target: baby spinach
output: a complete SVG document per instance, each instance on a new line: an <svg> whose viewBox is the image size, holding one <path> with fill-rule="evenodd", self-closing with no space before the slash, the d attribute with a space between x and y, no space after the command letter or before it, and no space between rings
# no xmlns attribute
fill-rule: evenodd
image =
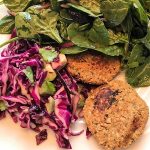
<svg viewBox="0 0 150 150"><path fill-rule="evenodd" d="M59 29L61 36L63 39L68 40L68 36L67 31L68 24L64 22L61 20L60 23L60 25L58 29Z"/></svg>
<svg viewBox="0 0 150 150"><path fill-rule="evenodd" d="M127 33L128 35L129 40L130 39L132 30L134 26L133 24L133 20L131 10L130 10L128 14L124 20L121 25L123 29L123 31Z"/></svg>
<svg viewBox="0 0 150 150"><path fill-rule="evenodd" d="M129 68L126 72L126 78L129 84L130 84L135 87L137 87L150 86L150 58L148 59L146 59L144 64L139 66L139 67L134 68L130 69Z"/></svg>
<svg viewBox="0 0 150 150"><path fill-rule="evenodd" d="M117 25L121 24L127 15L128 13L129 7L130 9L131 2L128 0L101 0L100 2L101 6L101 10L104 15L105 18L112 24L116 26Z"/></svg>
<svg viewBox="0 0 150 150"><path fill-rule="evenodd" d="M95 14L90 10L86 8L85 8L82 6L70 3L68 3L69 6L74 8L78 10L88 14L89 16L96 17L100 16L100 14Z"/></svg>
<svg viewBox="0 0 150 150"><path fill-rule="evenodd" d="M60 14L61 18L62 18L69 21L73 21L73 20L69 14L68 13L66 9L62 9L61 11L60 9Z"/></svg>
<svg viewBox="0 0 150 150"><path fill-rule="evenodd" d="M58 43L62 43L62 40L57 29L57 22L59 18L59 14L53 11L51 11L48 9L43 9L41 10L36 7L32 9L27 10L30 12L20 12L16 15L15 20L15 26L17 30L17 33L18 37L25 38L39 38L41 34L49 36L50 38L58 42Z"/></svg>
<svg viewBox="0 0 150 150"><path fill-rule="evenodd" d="M92 28L90 30L80 31L80 27L79 24L75 23L72 23L68 28L68 34L71 40L75 41L80 42L80 39L83 40L84 39L85 41L81 41L82 44L82 42L89 44L87 43L97 42L102 45L108 45L109 43L109 37L108 32L103 23L98 17L94 22ZM79 39L77 38L81 38ZM90 44L89 45L90 47Z"/></svg>
<svg viewBox="0 0 150 150"><path fill-rule="evenodd" d="M80 0L79 2L81 6L82 6L88 9L94 13L95 14L99 14L101 10L100 9L100 0L91 0L93 1L89 0Z"/></svg>
<svg viewBox="0 0 150 150"><path fill-rule="evenodd" d="M123 49L120 47L116 45L109 46L109 37L108 32L103 23L98 17L94 22L92 28L88 30L82 31L79 30L79 24L75 23L70 24L67 30L68 34L69 37L72 42L76 45L80 47L96 50L105 54L113 56L118 56L123 54Z"/></svg>
<svg viewBox="0 0 150 150"><path fill-rule="evenodd" d="M21 12L25 10L30 4L32 0L3 0L3 1L5 5L10 11L15 12Z"/></svg>
<svg viewBox="0 0 150 150"><path fill-rule="evenodd" d="M118 32L116 33L112 31L114 30L108 30L109 36L109 45L112 45L120 43L128 43L128 35L126 33Z"/></svg>
<svg viewBox="0 0 150 150"><path fill-rule="evenodd" d="M71 54L78 54L88 50L89 49L79 47L77 46L71 46L73 47L65 48L61 49L61 53L70 55Z"/></svg>
<svg viewBox="0 0 150 150"><path fill-rule="evenodd" d="M148 17L144 9L139 1L140 0L132 0L133 4L133 11L132 11L143 25L147 25L148 23Z"/></svg>
<svg viewBox="0 0 150 150"><path fill-rule="evenodd" d="M35 5L39 4L45 1L46 0L32 0L32 4Z"/></svg>
<svg viewBox="0 0 150 150"><path fill-rule="evenodd" d="M128 57L128 61L127 65L128 67L126 71L126 78L128 82L132 85L136 87L145 86L149 86L150 84L150 50L146 49L143 45L144 44L136 44L133 49L131 53L129 59Z"/></svg>
<svg viewBox="0 0 150 150"><path fill-rule="evenodd" d="M129 68L133 68L137 67L141 64L144 63L145 59L144 54L143 56L144 51L143 46L142 44L136 44L133 48L131 52L130 57L128 59L128 63L127 64Z"/></svg>
<svg viewBox="0 0 150 150"><path fill-rule="evenodd" d="M95 20L92 27L89 31L87 35L89 39L90 40L94 42L96 42L100 44L101 45L108 45L109 43L109 35L107 30L103 22L99 19L95 19Z"/></svg>
<svg viewBox="0 0 150 150"><path fill-rule="evenodd" d="M15 20L14 22L15 18L12 16L7 16L3 17L0 21L0 34L8 34L12 33L13 28L14 30L15 24Z"/></svg>
<svg viewBox="0 0 150 150"><path fill-rule="evenodd" d="M144 8L146 10L147 8L147 11L150 11L150 0L139 0L141 4Z"/></svg>
<svg viewBox="0 0 150 150"><path fill-rule="evenodd" d="M59 4L59 0L50 0L52 10L57 11L58 11L60 7Z"/></svg>
<svg viewBox="0 0 150 150"><path fill-rule="evenodd" d="M144 47L148 47L146 48L150 50L150 28L149 26L147 34L144 38L137 40L140 42L144 44L146 46Z"/></svg>

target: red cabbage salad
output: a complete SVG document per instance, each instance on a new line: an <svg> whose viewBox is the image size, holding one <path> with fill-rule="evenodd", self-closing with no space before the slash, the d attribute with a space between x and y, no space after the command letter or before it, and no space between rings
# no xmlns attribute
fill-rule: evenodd
<svg viewBox="0 0 150 150"><path fill-rule="evenodd" d="M8 47L3 50L1 54L0 63L1 68L0 73L0 79L1 83L0 90L0 118L2 119L5 115L6 110L10 114L14 121L15 122L19 122L22 128L28 128L40 133L36 136L37 144L40 144L47 136L47 130L41 130L42 126L47 126L55 132L56 138L58 145L62 148L71 148L69 140L69 136L74 135L80 135L83 131L78 132L80 133L73 133L70 128L71 122L76 121L77 117L76 114L77 104L79 100L78 87L76 82L69 74L64 67L67 63L66 56L60 53L50 46L40 48L38 44L25 40L20 40L12 43L8 45ZM15 31L14 31L12 36L15 36Z"/></svg>
<svg viewBox="0 0 150 150"><path fill-rule="evenodd" d="M5 117L6 112L10 114L14 122L19 123L22 128L27 128L37 132L36 138L37 146L48 138L47 131L44 127L48 127L54 131L59 148L71 149L71 145L69 139L70 136L75 136L80 135L83 131L75 133L71 130L70 125L76 121L82 114L82 110L85 100L90 89L90 86L79 86L75 80L66 69L67 60L66 55L77 55L80 53L92 50L103 54L122 59L122 66L125 70L125 73L128 83L135 87L150 86L150 24L149 20L150 16L150 4L149 0L116 0L114 1L104 0L21 0L3 0L2 3L8 8L8 15L4 17L0 20L0 34L11 34L11 38L4 43L0 44L0 48L3 48L0 59L0 120ZM77 108L81 109L80 115L77 115ZM87 128L87 136L88 138L91 134Z"/></svg>

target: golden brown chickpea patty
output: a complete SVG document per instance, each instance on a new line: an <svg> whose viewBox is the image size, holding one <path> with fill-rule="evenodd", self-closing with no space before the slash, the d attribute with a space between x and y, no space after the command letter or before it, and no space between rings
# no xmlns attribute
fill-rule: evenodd
<svg viewBox="0 0 150 150"><path fill-rule="evenodd" d="M84 108L84 114L85 120L89 129L99 144L103 146L105 150L113 150L119 148L125 148L127 147L135 141L143 132L148 119L149 112L148 107L144 101L142 100L131 86L121 81L116 81L114 80L105 85L99 87L91 92L87 100L86 101Z"/></svg>
<svg viewBox="0 0 150 150"><path fill-rule="evenodd" d="M100 85L106 83L111 80L117 75L120 70L120 65L121 67L120 61L119 59L115 57L111 57L103 55L98 53L86 52L87 53L83 53L76 55L67 56L68 62L67 69L70 74L79 81L83 81L82 82L91 84Z"/></svg>

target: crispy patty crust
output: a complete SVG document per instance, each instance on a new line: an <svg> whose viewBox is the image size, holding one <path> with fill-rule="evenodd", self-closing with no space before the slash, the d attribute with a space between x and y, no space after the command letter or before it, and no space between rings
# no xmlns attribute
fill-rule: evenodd
<svg viewBox="0 0 150 150"><path fill-rule="evenodd" d="M120 68L121 64L119 59L115 57L111 57L107 56L97 53L89 52L90 53L85 52L87 53L82 53L77 55L69 56L67 56L68 62L67 69L69 73L79 81L83 81L82 82L91 84L100 85L106 83L111 80L117 75L120 70Z"/></svg>
<svg viewBox="0 0 150 150"><path fill-rule="evenodd" d="M84 117L86 122L89 129L100 145L101 145L107 150L113 150L117 148L125 148L127 147L135 141L143 132L148 119L149 112L148 107L144 101L142 100L131 86L121 81L116 81L114 80L105 85L99 87L91 92L87 100L86 101L84 108Z"/></svg>

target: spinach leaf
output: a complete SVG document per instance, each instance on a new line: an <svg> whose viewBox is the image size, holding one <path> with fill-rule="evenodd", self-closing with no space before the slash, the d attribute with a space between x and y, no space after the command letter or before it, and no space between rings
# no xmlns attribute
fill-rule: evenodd
<svg viewBox="0 0 150 150"><path fill-rule="evenodd" d="M58 54L55 50L54 48L53 48L49 50L50 49L41 48L40 47L39 52L43 58L44 61L48 62L52 62L58 55Z"/></svg>
<svg viewBox="0 0 150 150"><path fill-rule="evenodd" d="M150 11L150 0L139 0L141 4L144 8L145 10Z"/></svg>
<svg viewBox="0 0 150 150"><path fill-rule="evenodd" d="M10 11L15 12L21 12L25 10L30 4L32 0L3 0L3 1L5 5Z"/></svg>
<svg viewBox="0 0 150 150"><path fill-rule="evenodd" d="M66 40L68 40L68 36L67 31L68 24L62 21L60 21L60 27L58 28L60 32L62 38Z"/></svg>
<svg viewBox="0 0 150 150"><path fill-rule="evenodd" d="M68 3L68 5L78 10L88 14L89 16L96 17L100 16L100 14L95 14L90 10L89 10L86 8L82 7L82 6L70 3Z"/></svg>
<svg viewBox="0 0 150 150"><path fill-rule="evenodd" d="M147 35L143 38L134 40L134 42L139 44L140 43L141 44L142 43L146 48L150 50L150 28L149 26L147 33Z"/></svg>
<svg viewBox="0 0 150 150"><path fill-rule="evenodd" d="M45 1L46 0L32 0L32 5L36 5L41 3Z"/></svg>
<svg viewBox="0 0 150 150"><path fill-rule="evenodd" d="M94 24L93 22L93 27L90 29L88 33L88 37L91 41L99 43L101 45L108 45L109 43L109 35L107 30L103 22L99 19L95 19Z"/></svg>
<svg viewBox="0 0 150 150"><path fill-rule="evenodd" d="M33 72L31 68L32 67L27 67L27 68L23 70L23 71L31 83L34 83L34 79Z"/></svg>
<svg viewBox="0 0 150 150"><path fill-rule="evenodd" d="M128 59L128 64L127 62L128 69L126 71L126 76L127 80L129 83L130 84L136 87L145 86L149 86L150 84L150 50L146 49L142 44L136 44L133 49L131 53L129 58Z"/></svg>
<svg viewBox="0 0 150 150"><path fill-rule="evenodd" d="M139 1L140 0L132 0L133 4L133 11L132 11L139 20L143 25L147 25L148 23L148 17L144 9Z"/></svg>
<svg viewBox="0 0 150 150"><path fill-rule="evenodd" d="M13 28L14 30L15 24L15 18L12 16L7 16L3 17L0 21L0 34L8 34L12 33Z"/></svg>
<svg viewBox="0 0 150 150"><path fill-rule="evenodd" d="M58 42L58 43L62 43L62 40L57 29L57 22L59 18L59 14L55 12L51 11L47 9L43 9L41 10L36 7L28 9L28 12L20 12L16 15L15 20L15 24L17 31L17 33L18 37L25 38L39 38L40 36L40 34L46 35L52 39Z"/></svg>
<svg viewBox="0 0 150 150"><path fill-rule="evenodd" d="M144 63L145 59L144 54L143 56L144 50L143 45L141 44L136 44L133 48L131 52L130 57L128 59L128 63L127 64L129 68L134 68L139 66L139 65Z"/></svg>
<svg viewBox="0 0 150 150"><path fill-rule="evenodd" d="M95 43L97 42L103 46L104 45L108 45L109 43L109 37L107 29L105 27L103 22L98 18L94 21L92 28L90 30L80 31L80 27L79 24L75 23L71 23L73 24L69 25L68 30L68 35L70 38L70 39L74 41L76 45L76 41L82 44L82 42L84 42L83 44L85 43L90 46L89 42L90 43L95 42ZM93 47L92 45L93 45L92 43L91 48L93 48L96 46ZM80 42L80 38L82 41Z"/></svg>
<svg viewBox="0 0 150 150"><path fill-rule="evenodd" d="M74 46L72 47L60 49L62 50L60 51L61 53L70 55L71 54L78 54L88 50L89 49L78 47L79 46Z"/></svg>
<svg viewBox="0 0 150 150"><path fill-rule="evenodd" d="M7 107L4 101L0 100L0 111L4 111L8 108Z"/></svg>
<svg viewBox="0 0 150 150"><path fill-rule="evenodd" d="M120 47L116 45L109 46L109 37L108 32L103 23L99 18L98 18L94 21L93 26L90 30L80 31L79 28L80 28L79 24L73 23L70 25L69 26L67 30L68 34L69 37L72 42L76 45L80 47L96 50L105 54L113 56L118 56L123 54L123 49Z"/></svg>
<svg viewBox="0 0 150 150"><path fill-rule="evenodd" d="M88 9L94 13L95 14L99 14L100 12L100 0L91 0L93 1L89 0L80 0L79 2L81 6L82 6Z"/></svg>
<svg viewBox="0 0 150 150"><path fill-rule="evenodd" d="M39 87L39 91L40 95L47 95L48 94L53 95L56 91L55 85L53 83L48 81L44 81L44 82L40 88Z"/></svg>
<svg viewBox="0 0 150 150"><path fill-rule="evenodd" d="M150 0L144 0L145 6L145 8L149 10L150 12Z"/></svg>
<svg viewBox="0 0 150 150"><path fill-rule="evenodd" d="M148 31L147 31L147 35L144 37L145 38L139 39L139 42L143 43L145 45L145 47L147 47L150 50L150 24L149 24ZM150 22L149 22L150 23Z"/></svg>
<svg viewBox="0 0 150 150"><path fill-rule="evenodd" d="M128 69L126 72L126 78L129 84L130 84L135 87L137 87L150 86L150 58L148 59L146 59L144 64L139 66L139 67L134 68L132 69Z"/></svg>
<svg viewBox="0 0 150 150"><path fill-rule="evenodd" d="M39 39L39 35L38 32L35 27L32 20L33 20L32 16L27 12L21 12L17 14L15 18L15 25L17 32L17 36L21 38L30 38L28 39L36 38L38 37Z"/></svg>
<svg viewBox="0 0 150 150"><path fill-rule="evenodd" d="M73 20L69 14L66 9L62 9L61 11L60 9L60 14L61 18L62 18L69 21L73 21Z"/></svg>
<svg viewBox="0 0 150 150"><path fill-rule="evenodd" d="M124 33L118 32L116 33L112 31L114 30L108 30L109 36L109 45L112 45L120 43L128 43L128 35Z"/></svg>
<svg viewBox="0 0 150 150"><path fill-rule="evenodd" d="M57 0L50 0L52 10L57 11L59 10L60 6L59 5L59 1Z"/></svg>
<svg viewBox="0 0 150 150"><path fill-rule="evenodd" d="M87 24L80 25L79 30L79 31L83 31L87 29L90 25L89 23L85 23Z"/></svg>
<svg viewBox="0 0 150 150"><path fill-rule="evenodd" d="M130 39L132 30L134 26L133 23L132 15L131 10L130 10L128 14L124 20L121 25L123 29L124 32L128 33L128 37L130 41Z"/></svg>
<svg viewBox="0 0 150 150"><path fill-rule="evenodd" d="M128 13L129 7L130 9L131 2L127 0L101 0L100 2L101 6L101 10L104 15L105 18L112 24L116 26L117 25L121 24L127 15Z"/></svg>

